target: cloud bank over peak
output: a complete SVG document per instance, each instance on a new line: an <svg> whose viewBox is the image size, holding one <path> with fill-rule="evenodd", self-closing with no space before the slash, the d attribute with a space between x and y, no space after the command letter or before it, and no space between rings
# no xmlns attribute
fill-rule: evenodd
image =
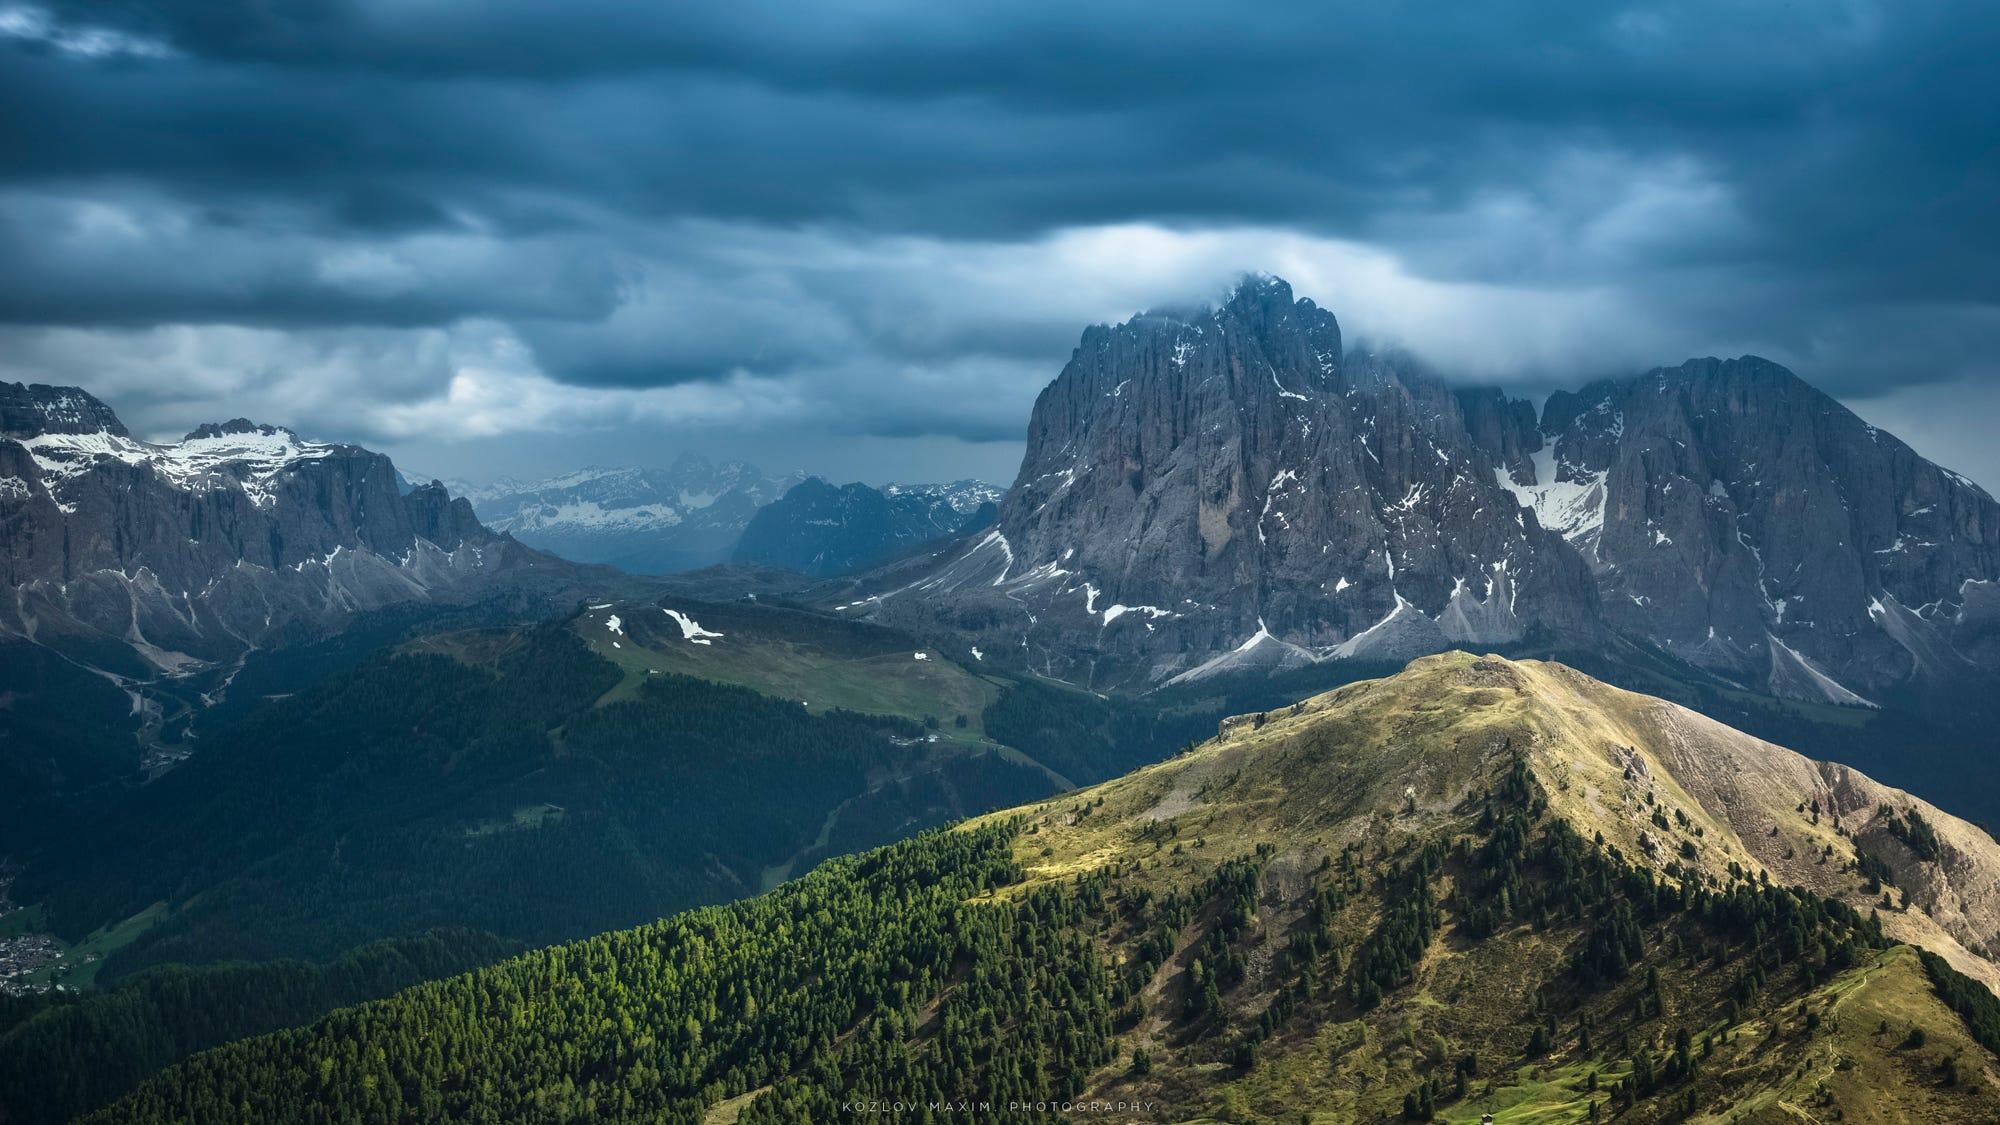
<svg viewBox="0 0 2000 1125"><path fill-rule="evenodd" d="M1253 23L1205 5L731 5L726 12L600 0L568 5L209 0L200 4L0 4L0 376L87 384L110 395L137 426L162 430L249 411L468 468L501 441L554 465L608 445L648 459L721 446L785 467L808 453L905 476L1009 473L1029 404L1089 323L1216 296L1243 270L1277 273L1339 315L1352 334L1408 347L1450 375L1532 390L1706 354L1763 353L1856 404L1946 385L1999 407L2000 195L2000 17L1983 5L1558 4L1472 9L1420 20L1404 9L1281 4ZM1994 483L2000 468L1943 431L1927 453Z"/></svg>

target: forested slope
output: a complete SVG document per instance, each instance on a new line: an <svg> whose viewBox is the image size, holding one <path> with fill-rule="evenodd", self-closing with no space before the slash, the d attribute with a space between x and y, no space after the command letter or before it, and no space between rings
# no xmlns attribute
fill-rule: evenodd
<svg viewBox="0 0 2000 1125"><path fill-rule="evenodd" d="M1044 1118L1079 1098L1122 1118L1343 1121L1406 1118L1669 1121L1689 1118L1985 1121L1992 1116L1991 994L1940 958L1920 958L1890 935L1911 925L1872 911L1851 843L1815 889L1782 886L1736 833L1656 765L1668 746L1617 744L1638 721L1584 684L1533 666L1451 655L1275 713L1246 717L1182 756L1091 789L826 865L769 896L538 952L200 1056L153 1079L100 1120L661 1120L822 1121L853 1113L853 1102L912 1106L938 1120ZM1627 806L1659 808L1664 797L1690 819L1652 827L1677 846L1632 848ZM1623 749L1649 772L1599 771ZM1762 780L1790 784L1789 765L1773 763Z"/></svg>
<svg viewBox="0 0 2000 1125"><path fill-rule="evenodd" d="M654 676L621 701L598 704L620 675L562 626L456 634L454 654L383 655L221 730L192 760L48 851L18 883L17 898L44 904L57 930L76 935L164 900L170 915L107 963L109 977L164 962L332 955L373 938L437 926L469 926L535 945L628 925L688 907L756 892L768 867L811 863L837 841L865 848L922 826L1049 792L1045 774L987 753L929 743L917 723L840 711L812 714L793 703L680 676Z"/></svg>
<svg viewBox="0 0 2000 1125"><path fill-rule="evenodd" d="M513 950L508 943L476 931L445 930L371 943L324 964L289 961L165 967L144 972L110 990L87 994L45 993L26 1002L39 1009L0 1029L0 1118L13 1123L61 1122L111 1101L154 1072L194 1052L237 1039L315 1020L333 1009L393 993L414 984L489 964Z"/></svg>

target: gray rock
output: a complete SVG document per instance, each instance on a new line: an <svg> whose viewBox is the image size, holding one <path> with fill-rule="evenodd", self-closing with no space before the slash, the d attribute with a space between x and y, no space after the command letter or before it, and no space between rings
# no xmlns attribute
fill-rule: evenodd
<svg viewBox="0 0 2000 1125"><path fill-rule="evenodd" d="M1540 411L1488 389L1452 389L1403 355L1344 350L1336 319L1272 279L1244 284L1221 308L1192 315L1149 314L1087 331L1067 367L1036 401L1022 473L1002 504L998 527L931 562L905 564L851 585L827 600L842 612L933 632L938 642L1097 687L1141 688L1239 669L1275 670L1330 659L1397 660L1451 645L1481 647L1541 637L1572 648L1608 647L1620 634L1774 693L1860 706L1905 687L2000 672L2000 506L1972 482L1932 464L1777 365L1761 359L1703 360L1552 395Z"/></svg>
<svg viewBox="0 0 2000 1125"><path fill-rule="evenodd" d="M1536 429L1548 443L1511 469L1507 483L1544 511L1593 487L1600 514L1561 528L1593 564L1609 623L1697 663L1748 677L1781 694L1850 703L1916 678L1950 677L1971 668L1995 666L1985 591L2000 572L2000 507L1977 485L1926 460L1777 364L1746 356L1727 361L1710 358L1550 396ZM1520 436L1489 427L1472 432L1496 458L1524 444Z"/></svg>
<svg viewBox="0 0 2000 1125"><path fill-rule="evenodd" d="M1335 317L1274 279L1246 281L1222 307L1192 315L1145 314L1117 327L1093 327L1034 408L1021 475L1000 506L999 525L913 580L847 602L842 612L955 635L953 643L1096 686L1142 686L1245 667L1334 659L1412 655L1454 644L1499 645L1536 635L1581 639L1596 635L1600 614L1589 570L1568 545L1527 516L1497 480L1495 457L1473 441L1458 395L1406 356L1344 352Z"/></svg>
<svg viewBox="0 0 2000 1125"><path fill-rule="evenodd" d="M200 427L178 443L160 445L135 440L104 404L77 388L0 385L0 582L0 633L49 646L83 663L135 680L185 672L232 659L281 638L333 632L357 612L415 600L470 600L504 587L554 588L579 577L575 568L485 529L465 502L435 482L403 491L390 459L357 446L307 442L289 430L240 421Z"/></svg>

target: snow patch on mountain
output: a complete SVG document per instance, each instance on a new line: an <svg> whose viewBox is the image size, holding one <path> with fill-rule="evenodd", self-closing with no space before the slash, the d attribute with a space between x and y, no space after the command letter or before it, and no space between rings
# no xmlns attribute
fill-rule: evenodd
<svg viewBox="0 0 2000 1125"><path fill-rule="evenodd" d="M1532 510L1543 528L1557 532L1592 559L1597 557L1596 545L1604 524L1607 498L1606 471L1583 472L1558 461L1553 443L1546 443L1530 456L1533 479L1525 484L1518 481L1513 471L1503 466L1495 468L1496 481L1514 495L1522 507ZM1577 479L1559 479L1565 474Z"/></svg>
<svg viewBox="0 0 2000 1125"><path fill-rule="evenodd" d="M1151 618L1169 618L1177 616L1171 611L1148 605L1135 605L1113 604L1103 611L1104 624L1108 626L1114 621L1127 614L1136 613Z"/></svg>
<svg viewBox="0 0 2000 1125"><path fill-rule="evenodd" d="M683 639L692 644L707 646L711 645L713 640L723 638L725 634L706 629L686 614L678 610L662 607L664 613L678 625L682 633Z"/></svg>
<svg viewBox="0 0 2000 1125"><path fill-rule="evenodd" d="M625 532L673 529L693 519L733 494L743 494L748 501L742 523L751 511L782 494L797 478L769 478L753 466L737 461L716 465L692 455L680 458L669 469L591 467L533 482L504 479L485 486L460 486L459 491L470 500L486 525L529 539L541 534Z"/></svg>
<svg viewBox="0 0 2000 1125"><path fill-rule="evenodd" d="M984 503L997 503L1004 495L1004 490L982 481L966 479L939 484L912 484L890 483L883 487L884 494L891 497L912 496L941 501L961 516L970 516Z"/></svg>
<svg viewBox="0 0 2000 1125"><path fill-rule="evenodd" d="M16 439L31 453L44 487L68 513L75 510L61 495L65 485L105 459L132 466L149 465L162 480L183 491L204 491L232 487L242 490L256 506L268 508L275 504L272 478L302 461L323 458L341 448L333 444L305 441L287 428L255 426L241 420L220 426L204 426L177 443L151 443L107 430L78 433L52 432Z"/></svg>

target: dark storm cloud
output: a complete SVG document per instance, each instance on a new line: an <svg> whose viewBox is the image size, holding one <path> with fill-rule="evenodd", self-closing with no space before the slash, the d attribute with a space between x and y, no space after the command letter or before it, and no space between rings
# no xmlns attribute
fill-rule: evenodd
<svg viewBox="0 0 2000 1125"><path fill-rule="evenodd" d="M1785 202L1767 215L1858 237L1951 200L1993 174L1994 154L1965 140L1990 136L1992 27L1977 6L1871 7L1470 5L1417 22L1401 7L1266 6L1252 22L1212 5L865 5L827 8L613 4L261 4L77 5L70 18L118 21L177 48L178 58L87 70L48 55L8 83L10 125L35 139L16 159L43 175L145 172L213 189L212 175L314 194L351 175L447 176L460 193L506 185L563 188L637 209L790 221L837 219L936 233L1021 234L1074 223L1150 218L1336 224L1352 235L1381 213L1446 207L1493 186L1534 186L1553 149L1581 144L1663 154L1690 151L1729 167L1735 184ZM1858 217L1855 198L1888 192L1902 204Z"/></svg>
<svg viewBox="0 0 2000 1125"><path fill-rule="evenodd" d="M1629 369L1705 352L1762 351L1845 396L1989 375L2000 336L2000 80L1993 75L2000 16L1979 3L1282 5L860 2L839 5L217 0L10 5L0 0L0 323L136 334L157 326L247 325L297 331L499 323L547 377L596 391L774 379L833 419L882 435L1019 433L1034 385L1055 372L1083 321L1205 295L1238 269L1283 271L1289 231L1352 326L1393 336L1463 374L1532 383ZM1184 236L1156 257L1103 261L1159 241L1070 236L1137 226ZM980 409L921 405L915 391L996 386Z"/></svg>
<svg viewBox="0 0 2000 1125"><path fill-rule="evenodd" d="M330 231L326 222L264 207L192 210L145 194L117 193L89 196L0 193L0 324L141 326L178 321L292 326L357 325L433 325L472 315L598 318L616 308L620 279L604 257L564 241L526 237L505 239L441 230L424 236L402 229L380 198L363 222Z"/></svg>

